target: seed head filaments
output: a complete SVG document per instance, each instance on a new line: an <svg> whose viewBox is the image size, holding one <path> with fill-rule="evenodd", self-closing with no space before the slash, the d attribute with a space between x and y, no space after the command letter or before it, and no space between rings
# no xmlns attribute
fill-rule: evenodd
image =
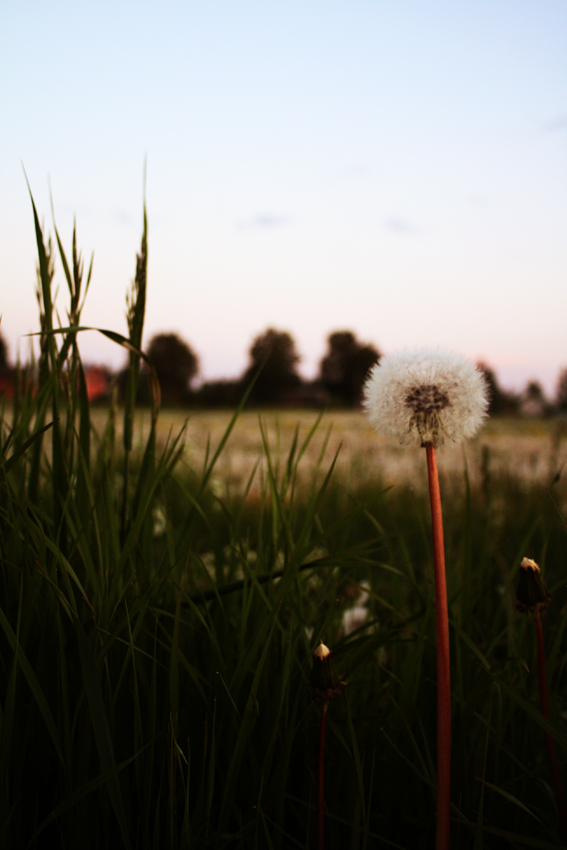
<svg viewBox="0 0 567 850"><path fill-rule="evenodd" d="M364 390L364 405L370 421L379 433L396 439L403 445L439 446L446 442L454 442L474 436L486 416L488 402L486 381L480 371L466 359L452 353L418 349L386 356L372 369Z"/></svg>

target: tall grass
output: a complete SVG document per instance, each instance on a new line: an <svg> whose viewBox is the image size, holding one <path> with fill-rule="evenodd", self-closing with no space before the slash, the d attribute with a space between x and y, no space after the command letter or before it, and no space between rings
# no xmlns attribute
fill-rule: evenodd
<svg viewBox="0 0 567 850"><path fill-rule="evenodd" d="M315 847L319 710L308 689L312 651L321 639L332 648L337 669L350 684L329 713L325 762L326 844L327 848L430 848L435 834L436 671L432 557L426 495L405 486L387 488L381 480L347 487L324 458L305 476L301 463L316 432L326 427L320 416L306 432L299 428L286 454L273 450L263 430L263 464L254 470L242 492L219 495L210 483L239 410L198 469L185 466L182 430L160 444L154 426L142 440L133 408L143 326L147 244L146 221L129 307L129 336L103 331L129 351L129 384L121 439L112 403L103 432L93 429L80 355L80 316L87 284L74 233L70 264L56 230L57 252L70 295L66 322L58 323L53 299L54 255L34 209L41 296L40 353L34 376L22 371L13 408L3 407L0 460L0 846L12 848L302 848ZM461 487L444 507L451 639L453 723L452 836L454 848L562 847L544 751L542 729L556 740L560 772L565 773L566 527L542 484L487 474L482 486L472 489L464 470ZM528 625L513 608L516 568L524 554L540 562L554 599L545 618L552 721L544 719L538 706L534 648ZM344 615L362 588L367 592L367 620L355 631L345 629ZM561 480L553 486L557 505L564 496ZM157 422L159 399L155 393L152 423Z"/></svg>

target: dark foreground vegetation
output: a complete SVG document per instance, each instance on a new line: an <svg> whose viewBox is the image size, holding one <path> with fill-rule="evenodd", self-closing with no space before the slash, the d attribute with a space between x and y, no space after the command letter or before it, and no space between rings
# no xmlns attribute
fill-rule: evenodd
<svg viewBox="0 0 567 850"><path fill-rule="evenodd" d="M104 433L91 428L89 403L79 351L80 306L85 285L79 253L61 261L69 288L69 327L54 329L50 266L37 215L42 340L37 383L22 378L12 405L3 411L0 461L0 846L10 848L314 848L318 709L309 689L312 653L322 639L332 649L336 669L349 684L328 711L325 792L328 848L431 848L435 830L436 662L431 550L427 499L406 486L387 489L380 480L349 489L322 463L298 483L302 457L313 432L300 432L285 456L274 455L265 440L268 474L260 483L254 473L240 495L225 498L209 486L234 418L219 445L212 445L202 469L188 469L181 461L182 432L161 445L156 438L159 388L153 381L152 426L143 444L135 439L135 409L146 286L145 229L129 306L129 339L111 335L131 351L123 407L110 406ZM566 569L565 486L559 475L549 486L490 473L489 457L481 485L472 490L464 473L444 505L451 638L453 726L452 838L453 848L562 848L544 745L544 731L552 732L562 775L567 774ZM552 722L544 721L538 702L533 625L514 605L519 562L525 554L540 563L553 598L544 619ZM358 628L347 612L358 606Z"/></svg>

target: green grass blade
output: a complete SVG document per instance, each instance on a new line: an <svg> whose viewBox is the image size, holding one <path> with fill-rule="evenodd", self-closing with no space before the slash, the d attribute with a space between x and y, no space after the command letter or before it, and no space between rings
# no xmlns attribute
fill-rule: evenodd
<svg viewBox="0 0 567 850"><path fill-rule="evenodd" d="M0 608L0 625L5 634L11 648L15 654L15 658L30 689L48 731L58 757L63 765L64 758L55 721L44 693L35 673L32 668L2 608Z"/></svg>
<svg viewBox="0 0 567 850"><path fill-rule="evenodd" d="M128 850L131 846L123 803L120 788L117 777L117 768L114 756L114 750L105 705L100 686L98 673L96 667L96 661L89 642L80 621L76 620L75 625L85 688L92 726L103 773L108 774L106 785L111 803L118 821L123 841Z"/></svg>

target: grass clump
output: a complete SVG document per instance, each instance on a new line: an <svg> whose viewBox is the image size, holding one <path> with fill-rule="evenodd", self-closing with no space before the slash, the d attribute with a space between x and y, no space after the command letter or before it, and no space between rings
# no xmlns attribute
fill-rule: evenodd
<svg viewBox="0 0 567 850"><path fill-rule="evenodd" d="M309 688L313 650L322 640L332 647L337 673L350 684L327 718L325 758L326 847L331 848L431 848L435 833L436 668L432 558L426 493L378 481L344 484L323 450L307 476L301 464L324 422L317 416L307 429L298 428L286 453L273 450L261 422L262 456L241 490L222 492L211 484L242 404L198 469L184 461L182 428L163 442L156 437L160 398L155 390L150 427L139 442L133 402L142 335L147 245L146 224L129 306L129 337L102 331L129 351L129 382L121 436L116 405L110 405L103 429L93 427L79 350L80 314L88 281L74 238L70 264L56 230L57 250L70 295L66 324L56 322L52 294L54 254L35 212L41 291L40 353L36 366L20 372L16 401L2 410L0 464L0 840L5 847L252 848L315 847L319 713ZM452 840L458 848L562 847L542 743L542 730L556 741L559 772L565 769L565 529L545 486L487 474L480 487L465 486L444 506L453 702ZM527 625L516 618L513 583L518 564L527 551L540 562L554 599L545 617L550 720L539 711L534 647Z"/></svg>

